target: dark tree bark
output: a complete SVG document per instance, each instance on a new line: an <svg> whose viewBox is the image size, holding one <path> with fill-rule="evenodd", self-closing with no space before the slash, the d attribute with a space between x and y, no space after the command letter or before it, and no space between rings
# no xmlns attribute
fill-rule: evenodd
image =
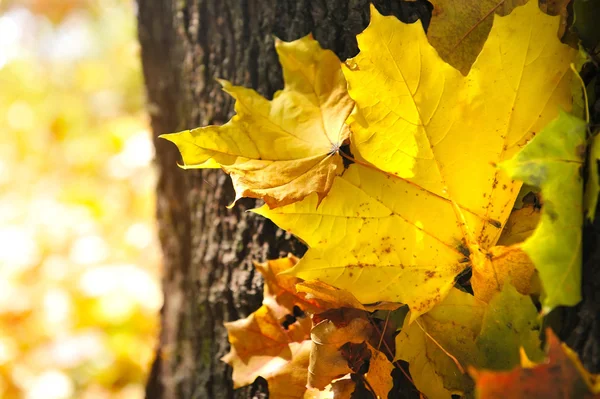
<svg viewBox="0 0 600 399"><path fill-rule="evenodd" d="M234 198L234 192L228 177L220 171L183 171L175 165L181 160L174 145L156 138L156 162L159 173L157 192L157 212L160 239L164 254L163 288L165 296L159 346L147 387L147 398L223 398L264 396L265 383L256 382L252 387L233 392L231 380L231 369L219 360L229 349L223 322L245 317L258 308L262 299L262 279L252 268L252 262L275 258L291 252L301 256L306 249L301 244L266 220L244 211L255 206L255 200L241 200L231 211L225 208ZM204 125L224 123L232 114L232 100L220 90L216 77L227 79L235 84L253 88L268 97L282 87L282 75L274 48L274 35L284 40L293 40L311 32L323 47L331 49L343 60L358 53L355 35L366 27L369 17L369 0L139 0L139 34L152 128L155 136ZM413 22L419 18L427 26L432 8L425 0L405 4L398 0L373 0L382 14L393 14L405 22Z"/></svg>

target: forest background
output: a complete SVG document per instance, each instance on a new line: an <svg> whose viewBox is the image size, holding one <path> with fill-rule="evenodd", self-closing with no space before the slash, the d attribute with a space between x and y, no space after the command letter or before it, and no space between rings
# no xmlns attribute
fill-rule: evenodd
<svg viewBox="0 0 600 399"><path fill-rule="evenodd" d="M5 399L116 398L143 398L146 374L153 357L162 296L158 279L160 254L157 244L154 211L155 173L151 165L153 152L144 102L134 3L126 0L0 0L0 217L0 397Z"/></svg>

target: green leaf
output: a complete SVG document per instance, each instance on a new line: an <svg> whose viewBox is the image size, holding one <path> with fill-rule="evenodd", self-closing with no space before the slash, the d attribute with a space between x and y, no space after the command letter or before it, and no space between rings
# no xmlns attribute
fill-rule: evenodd
<svg viewBox="0 0 600 399"><path fill-rule="evenodd" d="M520 294L511 284L505 284L502 291L492 298L485 313L480 334L476 341L480 356L478 363L479 368L498 370L509 370L521 364L519 350L522 346L531 360L540 361L544 358L544 354L540 347L539 332L541 328L537 311L529 296Z"/></svg>
<svg viewBox="0 0 600 399"><path fill-rule="evenodd" d="M523 150L510 160L503 163L499 166L514 178L541 188L543 203L541 221L532 236L523 243L522 247L534 263L539 273L544 290L542 301L545 313L560 305L573 306L581 300L581 254L583 214L582 210L583 182L581 171L584 162L586 122L562 111L558 118L549 123Z"/></svg>
<svg viewBox="0 0 600 399"><path fill-rule="evenodd" d="M586 216L590 221L594 221L600 189L600 183L598 166L598 162L600 162L600 135L596 135L592 140L589 152L589 172L584 195L584 207Z"/></svg>

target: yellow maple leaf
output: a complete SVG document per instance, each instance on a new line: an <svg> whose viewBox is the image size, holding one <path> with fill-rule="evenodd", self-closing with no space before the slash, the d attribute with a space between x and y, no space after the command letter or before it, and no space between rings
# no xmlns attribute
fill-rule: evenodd
<svg viewBox="0 0 600 399"><path fill-rule="evenodd" d="M429 312L410 325L407 319L396 339L396 358L408 362L411 375L417 388L430 398L450 399L452 394L464 394L473 390L473 384L464 373L464 366L473 362L473 357L477 356L477 350L475 340L480 331L485 310L485 304L472 296L457 289L452 289L447 297Z"/></svg>
<svg viewBox="0 0 600 399"><path fill-rule="evenodd" d="M317 196L277 209L260 208L256 211L307 242L310 250L290 272L301 278L321 280L351 292L362 304L383 301L401 302L410 305L412 319L430 309L444 297L453 285L455 276L469 265L476 269L498 239L521 185L497 168L496 164L511 157L543 126L571 103L569 65L576 52L556 39L559 18L544 15L533 1L505 17L496 17L488 39L479 57L466 77L440 59L428 42L420 24L405 25L392 17L381 16L373 7L371 23L358 37L360 52L343 70L348 82L350 95L356 102L357 111L351 119L351 146L359 164L351 165L341 177L336 177L330 192L320 205Z"/></svg>
<svg viewBox="0 0 600 399"><path fill-rule="evenodd" d="M491 248L485 256L480 257L477 261L477 267L473 268L473 273L470 281L478 299L488 302L504 285L508 281L522 294L526 295L533 294L539 294L540 290L539 278L534 265L530 258L518 244L511 246L496 246Z"/></svg>
<svg viewBox="0 0 600 399"><path fill-rule="evenodd" d="M452 394L459 394L468 397L472 397L473 383L466 374L467 367L472 365L497 370L509 369L519 364L520 358L520 348L524 348L528 356L537 361L543 357L538 336L540 326L536 309L529 296L519 294L512 285L506 284L501 292L496 294L488 305L473 296L457 289L452 289L447 297L430 311L411 324L407 318L400 332L396 337L396 359L407 360L416 388L431 398L450 399Z"/></svg>
<svg viewBox="0 0 600 399"><path fill-rule="evenodd" d="M235 86L226 81L221 81L224 90L236 99L235 109L236 115L224 126L210 126L161 136L177 145L182 155L185 168L221 168L231 175L236 192L236 200L242 197L262 198L270 207L285 205L302 199L313 192L321 198L326 195L331 186L334 176L342 172L343 164L338 149L348 137L349 131L344 122L353 108L353 102L348 95L338 59L331 51L322 49L309 35L292 43L277 42L276 47L283 70L285 85L283 90L276 93L272 101L266 100L253 90Z"/></svg>

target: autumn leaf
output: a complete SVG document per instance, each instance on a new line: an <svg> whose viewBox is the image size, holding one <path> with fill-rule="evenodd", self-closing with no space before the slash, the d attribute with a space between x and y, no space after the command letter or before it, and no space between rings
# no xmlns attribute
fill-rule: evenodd
<svg viewBox="0 0 600 399"><path fill-rule="evenodd" d="M542 300L545 313L558 305L573 306L581 300L581 256L583 213L582 208L583 182L582 171L585 153L586 123L582 120L563 112L543 129L517 156L501 165L512 177L540 188L543 200L540 222L534 233L521 246L532 260L538 270L544 292Z"/></svg>
<svg viewBox="0 0 600 399"><path fill-rule="evenodd" d="M354 393L356 386L355 382L348 378L344 378L335 381L332 385L332 390L334 399L351 399L353 393Z"/></svg>
<svg viewBox="0 0 600 399"><path fill-rule="evenodd" d="M477 298L486 302L490 301L495 294L500 291L508 281L516 288L518 292L525 295L534 294L539 294L540 288L538 274L532 261L519 245L511 246L494 246L483 256L477 259L477 267L472 269L471 285L475 293Z"/></svg>
<svg viewBox="0 0 600 399"><path fill-rule="evenodd" d="M465 373L464 367L469 364L475 364L478 351L474 341L480 332L486 305L469 294L453 288L446 298L429 312L421 316L414 323L409 323L407 318L404 325L396 338L396 359L407 361L409 365L409 369L416 387L429 398L450 399L452 394L464 394L472 391L473 383Z"/></svg>
<svg viewBox="0 0 600 399"><path fill-rule="evenodd" d="M385 354L368 344L368 347L371 352L371 357L369 363L369 368L365 376L366 379L377 397L380 398L387 399L389 393L393 387L393 380L391 374L395 366L390 362Z"/></svg>
<svg viewBox="0 0 600 399"><path fill-rule="evenodd" d="M301 281L295 286L297 291L306 294L304 298L320 303L321 307L330 309L339 308L352 308L366 311L387 310L394 310L404 305L397 303L385 302L363 305L348 291L339 289L335 287L317 280Z"/></svg>
<svg viewBox="0 0 600 399"><path fill-rule="evenodd" d="M533 204L527 204L519 209L513 210L504 226L502 233L498 241L498 245L507 246L523 242L533 234L539 222L541 215L540 209L539 209Z"/></svg>
<svg viewBox="0 0 600 399"><path fill-rule="evenodd" d="M273 210L263 207L254 211L267 217L280 226L302 238L311 248L290 272L306 280L318 279L350 292L362 303L368 304L383 301L406 303L419 313L423 313L436 303L454 285L454 278L466 265L460 262L467 259L455 246L459 245L438 220L451 220L454 215L451 204L443 201L444 208L440 207L433 197L399 179L391 178L378 171L355 164L348 168L342 178L336 179L331 191L317 208L317 196L312 196L301 202ZM444 245L425 228L444 237L449 243ZM419 202L411 200L420 194L424 198ZM422 225L422 231L414 225Z"/></svg>
<svg viewBox="0 0 600 399"><path fill-rule="evenodd" d="M260 375L268 381L271 398L302 398L306 390L307 372L311 347L310 339L311 321L308 317L294 317L294 307L305 308L313 305L304 299L302 295L295 295L292 290L298 279L287 277L279 277L276 273L293 266L296 261L295 257L291 257L270 261L263 264L256 264L257 269L262 272L265 279L265 289L263 305L249 317L225 324L231 349L231 351L221 359L233 367L233 380L235 388L250 384Z"/></svg>
<svg viewBox="0 0 600 399"><path fill-rule="evenodd" d="M310 356L311 343L307 340L299 344L291 344L292 354L291 360L284 364L274 373L263 377L267 379L269 390L269 398L278 399L292 399L312 397L312 394L306 390L307 372Z"/></svg>
<svg viewBox="0 0 600 399"><path fill-rule="evenodd" d="M476 59L484 44L492 27L495 13L501 15L507 15L518 5L524 4L527 0L468 0L464 1L450 0L432 0L433 8L431 22L427 34L430 43L438 52L441 58L466 75Z"/></svg>
<svg viewBox="0 0 600 399"><path fill-rule="evenodd" d="M319 298L315 299L307 298L306 293L300 292L295 287L303 283L301 280L293 276L282 274L287 270L291 269L298 262L298 258L289 253L288 257L272 260L262 263L254 263L255 268L263 275L264 281L264 296L266 301L274 301L278 304L273 308L282 309L287 314L294 312L294 307L298 308L297 312L319 313L336 306L332 306Z"/></svg>
<svg viewBox="0 0 600 399"><path fill-rule="evenodd" d="M427 34L430 43L437 51L442 59L466 75L483 47L491 29L495 14L506 16L516 7L525 4L527 0L432 0L433 9L431 22ZM566 28L567 12L566 7L569 2L568 0L542 0L539 5L544 11L552 15L561 15L561 22L556 32L556 37L561 37Z"/></svg>
<svg viewBox="0 0 600 399"><path fill-rule="evenodd" d="M519 348L523 347L529 359L537 362L543 358L539 336L541 326L537 310L530 297L519 293L511 284L506 283L501 291L492 298L487 307L482 322L482 327L479 335L475 341L479 352L479 358L476 364L480 367L498 370L508 370L520 363Z"/></svg>
<svg viewBox="0 0 600 399"><path fill-rule="evenodd" d="M511 398L536 399L595 398L600 397L598 388L586 382L586 378L591 376L584 370L576 356L569 348L562 344L552 331L548 328L548 359L532 368L517 367L511 371L499 372L470 368L469 372L476 380L477 399L490 399Z"/></svg>
<svg viewBox="0 0 600 399"><path fill-rule="evenodd" d="M496 168L496 164L511 157L562 108L569 109L571 100L569 64L576 52L558 41L555 34L560 20L543 14L533 2L504 17L495 17L494 25L479 57L466 78L442 60L429 44L420 24L405 25L392 17L382 17L373 7L370 26L357 37L361 52L343 68L357 111L351 119L351 145L357 162L334 180L331 190L319 205L318 195L278 209L259 208L256 212L267 217L308 244L310 250L290 272L306 280L316 279L349 291L362 303L388 301L409 304L413 320L444 298L453 285L455 276L470 264L475 269L480 265L472 259L485 259L489 249L497 242L521 185Z"/></svg>
<svg viewBox="0 0 600 399"><path fill-rule="evenodd" d="M359 361L363 362L367 360L362 356L351 360L351 354L353 346L348 344L364 344L369 338L372 332L372 327L364 312L354 309L345 309L334 312L330 318L324 319L314 326L311 332L312 345L308 379L308 386L322 390L335 379L356 371L351 368L349 364Z"/></svg>
<svg viewBox="0 0 600 399"><path fill-rule="evenodd" d="M411 375L417 388L430 398L450 398L452 394L469 395L473 389L473 383L466 373L466 368L471 365L493 369L508 370L519 363L519 348L525 347L531 358L538 360L542 357L538 336L539 324L535 308L529 297L520 294L509 284L505 284L504 289L487 304L469 294L453 288L447 297L429 312L421 316L412 323L406 321L396 339L396 358L408 362Z"/></svg>
<svg viewBox="0 0 600 399"><path fill-rule="evenodd" d="M348 137L349 131L344 122L353 108L353 102L347 94L345 80L341 72L339 60L331 51L322 49L312 37L307 36L292 43L277 42L276 47L283 70L285 85L283 90L276 93L272 101L268 101L251 89L235 86L226 81L221 81L225 91L235 98L235 116L223 126L210 126L161 136L177 145L182 155L185 168L221 168L231 175L236 192L236 200L242 197L262 198L270 207L285 205L302 199L313 192L322 199L330 189L334 176L342 172L343 164L338 149Z"/></svg>

